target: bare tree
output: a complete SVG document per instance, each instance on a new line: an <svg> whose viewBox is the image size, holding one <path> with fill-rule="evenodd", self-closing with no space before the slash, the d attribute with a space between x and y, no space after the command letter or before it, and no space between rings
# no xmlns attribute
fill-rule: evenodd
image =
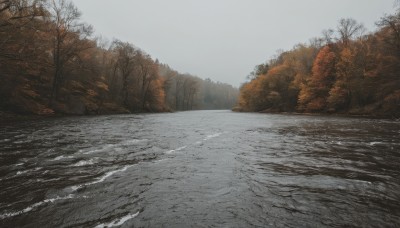
<svg viewBox="0 0 400 228"><path fill-rule="evenodd" d="M123 103L125 107L129 107L129 92L128 87L129 89L130 82L129 78L133 75L140 53L140 51L133 47L130 43L124 42L117 40L115 40L112 45L112 49L115 54L116 59L113 68L113 75L111 83L115 83L119 74L122 79L122 97Z"/></svg>
<svg viewBox="0 0 400 228"><path fill-rule="evenodd" d="M327 29L322 31L323 39L327 45L328 44L334 43L333 42L334 30L332 29Z"/></svg>
<svg viewBox="0 0 400 228"><path fill-rule="evenodd" d="M79 21L81 14L77 8L73 4L73 3L67 0L52 0L49 6L50 18L49 16L50 31L52 42L52 53L53 59L52 64L54 68L52 90L50 100L50 105L52 105L54 100L58 100L58 95L59 89L63 82L65 70L67 63L79 57L79 53L95 46L90 42L85 42L92 33L92 27L85 24Z"/></svg>
<svg viewBox="0 0 400 228"><path fill-rule="evenodd" d="M378 26L383 27L387 26L390 30L391 40L390 38L389 42L396 47L398 54L400 51L400 7L395 14L391 15L385 15L377 24ZM398 3L399 7L400 5L400 0L396 2Z"/></svg>
<svg viewBox="0 0 400 228"><path fill-rule="evenodd" d="M357 37L362 36L365 31L365 27L361 24L359 23L355 20L351 18L344 18L339 21L339 24L337 28L337 32L339 33L340 37L340 41L346 46L348 45L349 41L355 37Z"/></svg>
<svg viewBox="0 0 400 228"><path fill-rule="evenodd" d="M158 67L150 57L150 56L142 54L141 58L138 58L138 69L137 76L140 83L141 99L141 109L144 110L146 105L147 97L151 83L154 80L158 77Z"/></svg>

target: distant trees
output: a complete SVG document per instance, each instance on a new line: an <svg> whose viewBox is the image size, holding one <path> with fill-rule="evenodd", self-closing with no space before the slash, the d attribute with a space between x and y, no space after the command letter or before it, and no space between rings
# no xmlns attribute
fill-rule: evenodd
<svg viewBox="0 0 400 228"><path fill-rule="evenodd" d="M249 111L270 111L328 112L358 114L369 114L400 117L400 32L400 9L393 15L386 15L378 23L380 29L375 33L364 35L365 28L353 19L341 19L336 30L325 30L323 38L316 38L308 45L297 45L292 50L280 53L277 57L270 60L266 71L258 70L260 65L256 66L256 70L251 73L250 81L241 86L239 99L238 110Z"/></svg>
<svg viewBox="0 0 400 228"><path fill-rule="evenodd" d="M111 87L111 93L115 102L120 102L124 107L133 112L143 111L158 110L164 109L164 102L163 81L158 72L158 64L152 60L150 56L146 54L141 50L126 42L115 40L111 45L110 51L111 55L110 60L111 75L108 80Z"/></svg>
<svg viewBox="0 0 400 228"><path fill-rule="evenodd" d="M166 103L169 108L173 110L187 110L210 109L231 109L236 104L239 90L230 85L213 81L209 79L204 80L188 74L181 74L171 69L166 65L160 65L160 73L163 77L165 82Z"/></svg>
<svg viewBox="0 0 400 228"><path fill-rule="evenodd" d="M8 110L24 113L47 114L57 113L80 114L143 112L153 112L210 108L231 108L236 101L238 90L225 84L205 81L197 77L186 74L181 74L160 63L144 52L130 43L117 40L112 41L110 45L106 42L92 37L92 27L80 21L80 11L68 0L0 0L0 110ZM205 92L204 87L210 88Z"/></svg>
<svg viewBox="0 0 400 228"><path fill-rule="evenodd" d="M230 109L236 104L239 91L235 88L230 85L225 83L215 82L209 79L201 80L202 87L201 85L199 94L201 99L201 109Z"/></svg>

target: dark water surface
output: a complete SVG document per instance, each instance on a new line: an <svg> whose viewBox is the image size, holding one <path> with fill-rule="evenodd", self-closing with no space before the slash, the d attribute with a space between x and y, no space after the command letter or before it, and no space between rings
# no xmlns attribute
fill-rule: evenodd
<svg viewBox="0 0 400 228"><path fill-rule="evenodd" d="M132 227L400 227L400 122L395 121L330 117L233 113L228 111L196 111L168 114L160 114L57 118L13 123L0 123L0 227L109 227L113 226Z"/></svg>

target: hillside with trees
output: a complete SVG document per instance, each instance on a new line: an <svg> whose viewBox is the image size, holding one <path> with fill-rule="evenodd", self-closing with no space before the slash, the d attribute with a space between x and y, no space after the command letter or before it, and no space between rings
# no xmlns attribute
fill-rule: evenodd
<svg viewBox="0 0 400 228"><path fill-rule="evenodd" d="M79 10L68 0L47 1L43 0L2 0L0 4L0 111L29 114L49 115L57 113L64 114L103 114L114 113L159 112L181 110L204 109L230 109L236 102L238 90L229 85L202 79L188 74L182 74L155 60L144 51L130 43L117 40L110 42L104 42L100 39L93 37L93 27L81 21Z"/></svg>
<svg viewBox="0 0 400 228"><path fill-rule="evenodd" d="M270 112L332 113L359 115L370 115L400 118L400 8L396 13L392 15L386 15L377 22L378 30L372 33L366 33L364 26L353 19L341 19L336 29L330 29L323 32L323 37L312 39L309 44L298 44L291 50L278 53L276 57L255 67L254 71L249 76L249 81L241 86L238 105L234 110L243 111Z"/></svg>

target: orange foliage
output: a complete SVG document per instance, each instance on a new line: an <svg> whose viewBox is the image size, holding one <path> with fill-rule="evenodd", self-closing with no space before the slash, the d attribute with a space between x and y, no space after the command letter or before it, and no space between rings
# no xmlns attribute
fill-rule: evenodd
<svg viewBox="0 0 400 228"><path fill-rule="evenodd" d="M317 112L322 111L326 109L329 92L335 80L336 76L336 69L335 67L337 59L336 54L332 51L330 46L327 45L322 48L317 55L312 68L312 74L307 83L302 85L301 90L299 96L299 109L309 112Z"/></svg>

